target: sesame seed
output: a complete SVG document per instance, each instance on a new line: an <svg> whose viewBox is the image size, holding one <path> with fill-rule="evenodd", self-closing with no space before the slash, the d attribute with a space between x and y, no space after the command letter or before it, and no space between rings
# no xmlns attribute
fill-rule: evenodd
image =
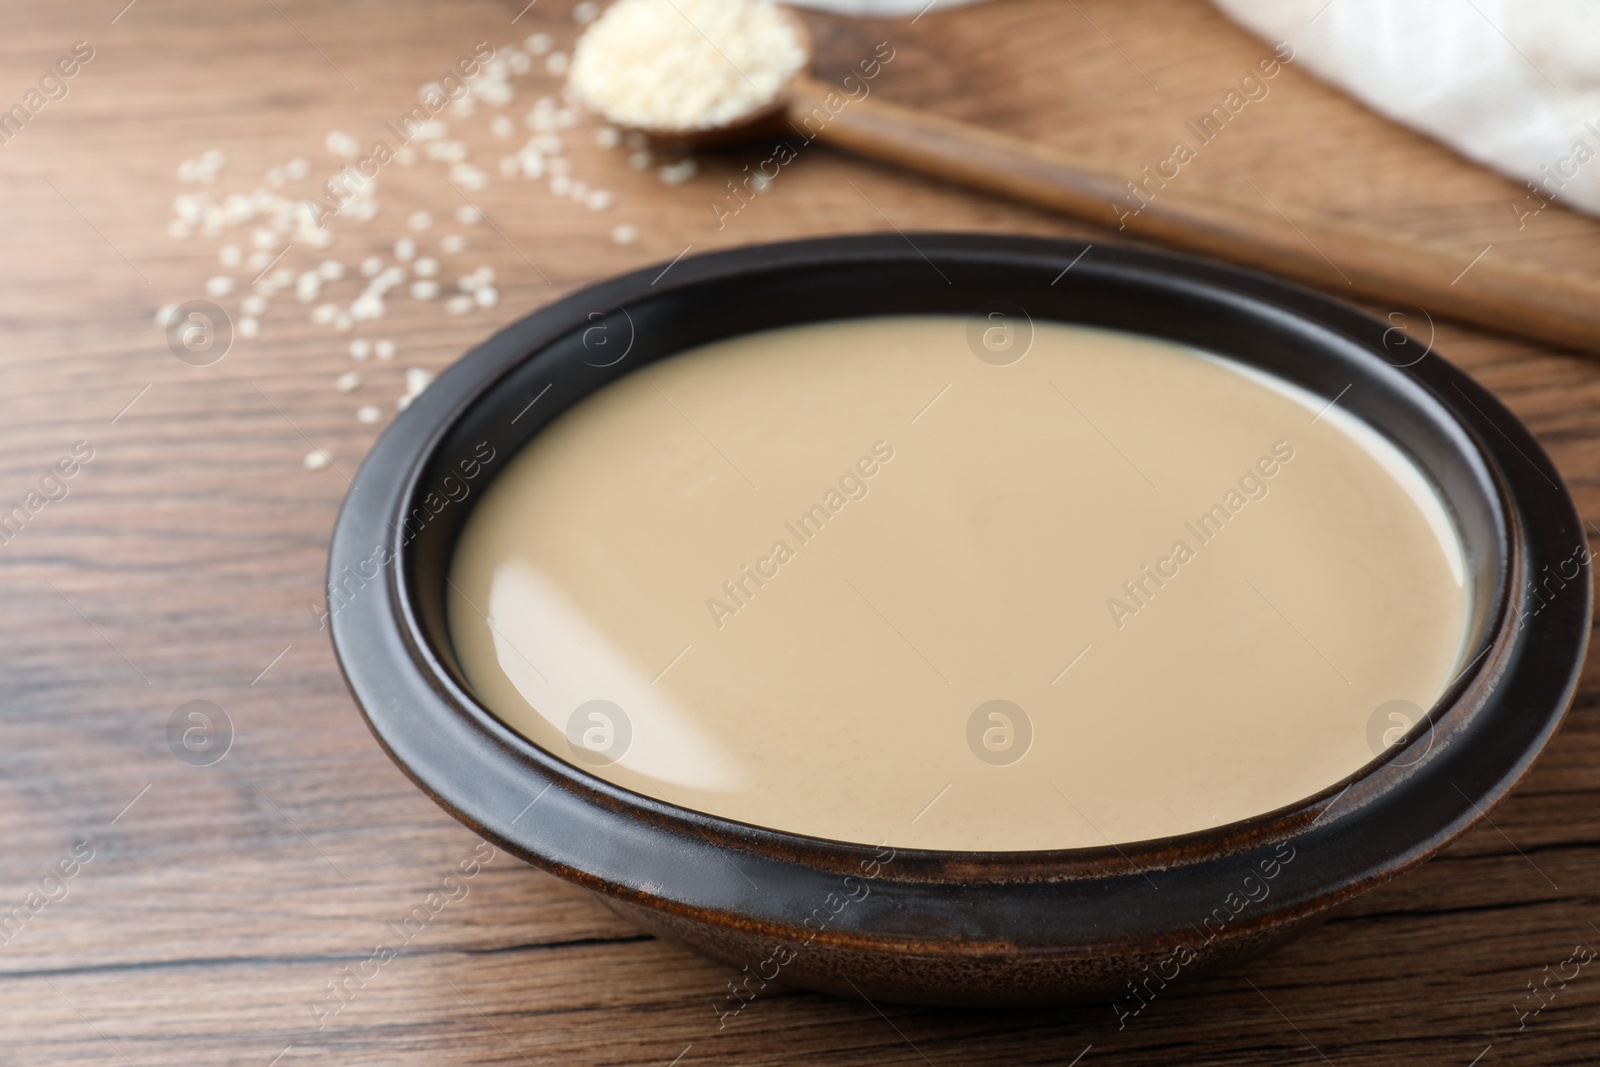
<svg viewBox="0 0 1600 1067"><path fill-rule="evenodd" d="M632 244L638 237L638 228L631 224L622 224L613 228L611 234L613 242L620 245Z"/></svg>
<svg viewBox="0 0 1600 1067"><path fill-rule="evenodd" d="M462 235L451 234L444 237L441 241L441 249L447 253L458 254L466 249L467 245L466 239Z"/></svg>
<svg viewBox="0 0 1600 1067"><path fill-rule="evenodd" d="M482 214L478 209L469 205L463 205L456 210L455 217L460 224L467 225L475 225L482 220Z"/></svg>
<svg viewBox="0 0 1600 1067"><path fill-rule="evenodd" d="M304 468L313 471L321 470L327 468L331 462L331 457L325 452L319 449L307 454L302 461Z"/></svg>
<svg viewBox="0 0 1600 1067"><path fill-rule="evenodd" d="M311 317L314 323L320 325L331 325L336 319L338 312L336 305L329 303L318 305L313 311Z"/></svg>
<svg viewBox="0 0 1600 1067"><path fill-rule="evenodd" d="M363 260L360 266L360 273L365 277L371 278L379 274L384 269L384 263L381 257L375 256L369 256Z"/></svg>
<svg viewBox="0 0 1600 1067"><path fill-rule="evenodd" d="M219 260L225 267L236 268L243 264L243 254L237 246L228 245L219 250Z"/></svg>
<svg viewBox="0 0 1600 1067"><path fill-rule="evenodd" d="M231 276L219 275L207 280L205 287L207 294L214 297L222 297L231 294L235 288L235 281Z"/></svg>
<svg viewBox="0 0 1600 1067"><path fill-rule="evenodd" d="M515 125L511 119L504 115L498 115L490 122L490 132L496 137L502 139L508 139L515 134Z"/></svg>
<svg viewBox="0 0 1600 1067"><path fill-rule="evenodd" d="M615 127L603 126L597 130L595 140L597 145L602 148L609 149L617 148L621 139L619 131Z"/></svg>
<svg viewBox="0 0 1600 1067"><path fill-rule="evenodd" d="M431 213L424 211L420 211L410 215L409 224L412 229L418 231L424 231L430 228L433 223L433 217Z"/></svg>
<svg viewBox="0 0 1600 1067"><path fill-rule="evenodd" d="M330 152L347 159L354 159L360 152L360 145L355 139L342 131L336 130L326 135L325 144Z"/></svg>
<svg viewBox="0 0 1600 1067"><path fill-rule="evenodd" d="M241 304L241 310L245 315L258 316L266 311L268 304L267 300L261 295L253 294L244 299Z"/></svg>
<svg viewBox="0 0 1600 1067"><path fill-rule="evenodd" d="M416 242L408 237L398 239L394 247L394 254L396 259L402 262L409 262L416 256Z"/></svg>
<svg viewBox="0 0 1600 1067"><path fill-rule="evenodd" d="M285 174L289 179L297 181L302 180L309 175L311 168L309 161L303 157L297 157L285 166Z"/></svg>
<svg viewBox="0 0 1600 1067"><path fill-rule="evenodd" d="M375 346L375 352L378 358L382 360L388 360L393 359L396 353L396 346L391 340L385 339L380 339Z"/></svg>
<svg viewBox="0 0 1600 1067"><path fill-rule="evenodd" d="M416 260L412 268L417 277L428 278L435 277L439 272L439 264L437 260L431 257L425 256Z"/></svg>
<svg viewBox="0 0 1600 1067"><path fill-rule="evenodd" d="M351 341L349 347L349 354L355 361L366 361L371 355L372 347L368 339L358 338Z"/></svg>
<svg viewBox="0 0 1600 1067"><path fill-rule="evenodd" d="M525 46L532 55L544 55L550 51L553 45L552 37L546 33L537 33L528 37L525 41Z"/></svg>
<svg viewBox="0 0 1600 1067"><path fill-rule="evenodd" d="M440 287L437 281L424 279L413 282L410 289L411 294L416 300L426 301L434 299L439 295Z"/></svg>
<svg viewBox="0 0 1600 1067"><path fill-rule="evenodd" d="M328 281L334 281L342 279L346 273L346 269L343 263L337 260L329 259L323 261L317 268L319 277Z"/></svg>
<svg viewBox="0 0 1600 1067"><path fill-rule="evenodd" d="M485 285L479 287L473 294L475 301L479 307L489 308L497 305L499 298L498 290L491 286Z"/></svg>
<svg viewBox="0 0 1600 1067"><path fill-rule="evenodd" d="M238 331L241 337L248 339L258 338L260 334L260 323L255 317L242 317L238 324Z"/></svg>
<svg viewBox="0 0 1600 1067"><path fill-rule="evenodd" d="M357 410L356 416L359 421L365 424L372 424L378 422L381 417L381 410L377 407L373 405L364 405Z"/></svg>
<svg viewBox="0 0 1600 1067"><path fill-rule="evenodd" d="M456 315L463 315L473 310L475 303L470 295L458 295L450 298L446 305L449 312Z"/></svg>
<svg viewBox="0 0 1600 1067"><path fill-rule="evenodd" d="M336 387L340 392L348 393L353 391L361 386L361 377L356 371L347 371L339 376L336 381Z"/></svg>
<svg viewBox="0 0 1600 1067"><path fill-rule="evenodd" d="M682 184L692 178L697 172L697 165L693 159L683 159L677 163L661 167L658 172L661 181L670 185Z"/></svg>

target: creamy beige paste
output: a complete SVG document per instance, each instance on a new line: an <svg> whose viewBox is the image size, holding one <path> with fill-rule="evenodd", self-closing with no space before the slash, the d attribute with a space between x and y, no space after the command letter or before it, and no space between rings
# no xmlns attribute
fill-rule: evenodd
<svg viewBox="0 0 1600 1067"><path fill-rule="evenodd" d="M1462 550L1452 522L1426 481L1390 444L1335 404L1199 351L1128 334L1038 322L1024 357L1006 366L977 358L967 318L922 316L839 321L741 336L642 367L568 411L506 465L469 518L452 567L451 630L464 671L487 706L532 741L612 782L684 807L818 837L912 848L1022 850L1127 843L1229 823L1309 797L1359 768L1403 732L1381 707L1396 699L1429 708L1458 670L1469 615ZM1026 326L976 342L1025 347Z"/></svg>

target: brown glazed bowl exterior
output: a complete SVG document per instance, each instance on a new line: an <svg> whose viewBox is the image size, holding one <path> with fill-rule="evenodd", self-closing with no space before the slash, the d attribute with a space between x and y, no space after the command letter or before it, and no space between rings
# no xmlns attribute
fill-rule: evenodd
<svg viewBox="0 0 1600 1067"><path fill-rule="evenodd" d="M1261 953L1335 906L1425 860L1467 830L1515 786L1556 730L1572 697L1587 641L1591 608L1587 541L1557 472L1528 431L1496 399L1406 331L1304 289L1216 263L1128 247L1007 236L916 234L839 237L743 248L650 268L579 291L503 330L446 371L379 439L349 493L332 540L329 593L333 642L353 695L387 753L439 805L496 845L595 894L645 930L683 942L739 970L717 1014L726 1017L771 982L886 1000L974 1006L1112 999L1130 1013L1165 986ZM1475 611L1469 664L1424 721L1360 772L1297 804L1214 830L1111 847L1010 854L901 850L809 838L674 807L605 782L514 733L477 701L454 659L446 625L445 578L456 536L480 489L508 457L560 412L636 366L719 338L789 324L876 314L988 313L1001 306L1017 325L1048 319L1129 330L1198 346L1258 367L1339 403L1385 434L1431 478L1454 514L1466 547Z"/></svg>

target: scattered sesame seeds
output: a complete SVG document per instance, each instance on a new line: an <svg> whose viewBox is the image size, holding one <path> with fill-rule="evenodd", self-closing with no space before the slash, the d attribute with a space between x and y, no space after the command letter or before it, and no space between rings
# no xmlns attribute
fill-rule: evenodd
<svg viewBox="0 0 1600 1067"><path fill-rule="evenodd" d="M619 245L627 245L633 243L638 237L638 228L631 224L620 224L611 230L611 235L613 242Z"/></svg>
<svg viewBox="0 0 1600 1067"><path fill-rule="evenodd" d="M246 339L254 339L260 336L260 323L255 317L242 317L238 324L238 331L240 336Z"/></svg>
<svg viewBox="0 0 1600 1067"><path fill-rule="evenodd" d="M380 339L375 346L375 352L378 358L382 360L388 360L393 359L396 353L396 346L391 340L385 339Z"/></svg>
<svg viewBox="0 0 1600 1067"><path fill-rule="evenodd" d="M430 279L421 279L412 283L410 291L413 298L422 301L428 301L434 299L439 295L440 289L439 283Z"/></svg>
<svg viewBox="0 0 1600 1067"><path fill-rule="evenodd" d="M402 167L411 167L415 166L419 159L418 154L415 149L408 145L401 148L395 153L395 159Z"/></svg>
<svg viewBox="0 0 1600 1067"><path fill-rule="evenodd" d="M514 122L505 115L497 115L490 122L490 132L496 137L502 139L509 139L515 134L516 128Z"/></svg>
<svg viewBox="0 0 1600 1067"><path fill-rule="evenodd" d="M441 241L441 249L450 254L459 254L467 248L467 241L462 235L451 234L445 236Z"/></svg>
<svg viewBox="0 0 1600 1067"><path fill-rule="evenodd" d="M268 304L267 300L262 296L257 294L252 294L244 299L241 304L241 310L244 314L252 317L261 315L266 311Z"/></svg>
<svg viewBox="0 0 1600 1067"><path fill-rule="evenodd" d="M302 463L305 469L315 471L327 468L332 463L331 458L325 451L318 449L309 453L303 458Z"/></svg>
<svg viewBox="0 0 1600 1067"><path fill-rule="evenodd" d="M430 212L420 211L411 215L409 219L409 225L411 229L419 232L428 230L433 224L433 216Z"/></svg>
<svg viewBox="0 0 1600 1067"><path fill-rule="evenodd" d="M322 279L316 271L308 271L300 274L295 280L296 292L297 299L303 303L311 303L321 295Z"/></svg>
<svg viewBox="0 0 1600 1067"><path fill-rule="evenodd" d="M346 371L336 379L336 388L343 393L352 392L361 386L361 377L356 371Z"/></svg>
<svg viewBox="0 0 1600 1067"><path fill-rule="evenodd" d="M499 299L498 290L490 285L482 285L475 290L472 296L479 307L487 308L497 306Z"/></svg>
<svg viewBox="0 0 1600 1067"><path fill-rule="evenodd" d="M375 255L367 257L363 260L360 266L360 273L365 277L371 278L379 274L383 269L384 263L381 257Z"/></svg>
<svg viewBox="0 0 1600 1067"><path fill-rule="evenodd" d="M528 73L532 68L532 61L526 53L513 49L506 56L506 62L509 70L514 74L520 75Z"/></svg>
<svg viewBox="0 0 1600 1067"><path fill-rule="evenodd" d="M330 303L324 303L314 309L311 316L313 323L320 325L332 325L339 314L337 306Z"/></svg>
<svg viewBox="0 0 1600 1067"><path fill-rule="evenodd" d="M482 221L482 214L478 209L470 205L463 205L458 207L455 213L456 220L463 225L475 225Z"/></svg>
<svg viewBox="0 0 1600 1067"><path fill-rule="evenodd" d="M562 52L552 52L546 59L546 70L553 75L560 75L566 72L569 64L568 56Z"/></svg>
<svg viewBox="0 0 1600 1067"><path fill-rule="evenodd" d="M628 165L632 170L641 171L649 169L653 162L653 155L646 149L639 149L632 152L628 158Z"/></svg>
<svg viewBox="0 0 1600 1067"><path fill-rule="evenodd" d="M219 260L225 267L236 268L243 264L243 254L237 246L231 245L225 245L219 252Z"/></svg>
<svg viewBox="0 0 1600 1067"><path fill-rule="evenodd" d="M468 313L476 306L472 296L463 294L451 297L446 304L447 310L453 315L463 315Z"/></svg>
<svg viewBox="0 0 1600 1067"><path fill-rule="evenodd" d="M521 162L516 156L505 156L499 161L498 168L501 175L508 178L517 176L520 172L521 168Z"/></svg>
<svg viewBox="0 0 1600 1067"><path fill-rule="evenodd" d="M337 260L329 259L319 264L317 271L319 276L326 281L336 281L342 279L346 273L346 268L343 263Z"/></svg>
<svg viewBox="0 0 1600 1067"><path fill-rule="evenodd" d="M620 144L621 138L619 131L613 126L602 126L596 132L595 141L598 146L605 149L614 149Z"/></svg>
<svg viewBox="0 0 1600 1067"><path fill-rule="evenodd" d="M273 261L271 253L261 250L255 250L247 257L246 264L250 270L257 271L265 270Z"/></svg>
<svg viewBox="0 0 1600 1067"><path fill-rule="evenodd" d="M585 198L586 206L595 211L602 211L608 209L614 202L613 194L605 190L593 190Z"/></svg>
<svg viewBox="0 0 1600 1067"><path fill-rule="evenodd" d="M572 13L575 23L586 24L593 22L598 16L600 12L599 4L592 0L582 0L573 7Z"/></svg>
<svg viewBox="0 0 1600 1067"><path fill-rule="evenodd" d="M536 56L548 53L554 45L551 35L544 33L537 33L528 37L525 41L525 46L529 52Z"/></svg>
<svg viewBox="0 0 1600 1067"><path fill-rule="evenodd" d="M235 282L232 277L225 275L217 275L206 282L205 289L208 295L215 297L222 297L231 294L235 288Z"/></svg>
<svg viewBox="0 0 1600 1067"><path fill-rule="evenodd" d="M192 228L190 224L181 219L174 219L169 221L167 229L168 235L176 239L186 239L192 235Z"/></svg>
<svg viewBox="0 0 1600 1067"><path fill-rule="evenodd" d="M355 361L365 361L372 355L372 346L368 340L361 338L351 340L349 347L349 354Z"/></svg>
<svg viewBox="0 0 1600 1067"><path fill-rule="evenodd" d="M357 410L356 414L357 420L365 424L372 424L379 421L382 415L381 410L377 406L371 405L364 405Z"/></svg>
<svg viewBox="0 0 1600 1067"><path fill-rule="evenodd" d="M302 180L309 176L311 169L310 161L303 157L297 157L286 165L284 169L286 176L291 180L297 181Z"/></svg>
<svg viewBox="0 0 1600 1067"><path fill-rule="evenodd" d="M408 237L403 237L396 241L394 248L394 257L401 262L409 262L416 257L416 241Z"/></svg>
<svg viewBox="0 0 1600 1067"><path fill-rule="evenodd" d="M422 256L415 261L412 268L414 273L419 277L424 278L436 277L439 272L439 262L432 257Z"/></svg>
<svg viewBox="0 0 1600 1067"><path fill-rule="evenodd" d="M468 275L460 278L457 283L458 289L466 293L470 293L477 289L481 283L479 279L476 275Z"/></svg>
<svg viewBox="0 0 1600 1067"><path fill-rule="evenodd" d="M171 325L178 310L178 304L165 304L156 313L154 322L157 327L164 329Z"/></svg>

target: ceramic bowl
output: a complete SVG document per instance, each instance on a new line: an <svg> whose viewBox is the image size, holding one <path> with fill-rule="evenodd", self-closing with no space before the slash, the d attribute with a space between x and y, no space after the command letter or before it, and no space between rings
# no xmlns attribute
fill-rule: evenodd
<svg viewBox="0 0 1600 1067"><path fill-rule="evenodd" d="M1130 247L989 235L894 234L805 240L685 258L588 287L517 322L463 357L403 412L370 452L337 522L329 566L331 633L349 685L374 734L398 765L445 810L500 847L583 888L648 932L681 941L737 969L718 1014L734 1013L774 982L886 1000L977 1006L1111 999L1129 1013L1165 988L1265 951L1342 902L1425 860L1465 832L1517 784L1556 730L1572 697L1590 629L1589 556L1577 513L1555 469L1530 433L1490 394L1431 350L1429 339L1294 285L1209 262ZM651 361L715 339L785 325L865 315L975 312L999 301L1042 319L1128 330L1201 347L1257 367L1338 402L1389 438L1432 480L1456 519L1466 550L1474 608L1468 665L1421 724L1359 772L1292 806L1200 833L1100 848L1010 853L909 850L816 839L678 808L613 785L512 732L475 698L455 659L445 619L446 577L457 533L494 470L559 414L605 384Z"/></svg>

